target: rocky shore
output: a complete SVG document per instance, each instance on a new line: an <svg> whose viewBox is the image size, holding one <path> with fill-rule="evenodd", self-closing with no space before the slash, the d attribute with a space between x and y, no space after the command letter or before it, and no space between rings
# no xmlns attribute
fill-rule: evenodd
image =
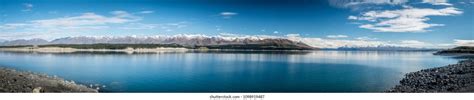
<svg viewBox="0 0 474 100"><path fill-rule="evenodd" d="M426 69L419 71L406 74L404 79L400 80L400 84L389 90L386 92L401 92L422 93L429 92L427 93L436 92L474 92L474 59L469 59L471 60L466 60L460 61L456 64L449 65L441 67L436 68Z"/></svg>
<svg viewBox="0 0 474 100"><path fill-rule="evenodd" d="M134 53L157 53L176 52L185 52L189 49L183 48L160 48L162 47L156 48L136 48L116 49L79 49L73 48L53 47L40 47L36 48L28 47L10 48L0 47L0 51L19 52L29 52L48 53L65 53L84 52L115 52Z"/></svg>
<svg viewBox="0 0 474 100"><path fill-rule="evenodd" d="M21 93L40 93L61 92L70 92L74 93L79 92L98 92L98 90L89 88L85 86L76 84L72 81L66 81L63 79L55 77L51 77L43 74L39 74L30 72L17 71L12 69L4 68L0 68L0 92Z"/></svg>

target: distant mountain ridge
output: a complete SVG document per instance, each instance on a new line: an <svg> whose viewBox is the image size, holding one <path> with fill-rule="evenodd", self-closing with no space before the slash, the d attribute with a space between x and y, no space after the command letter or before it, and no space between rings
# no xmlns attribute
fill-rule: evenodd
<svg viewBox="0 0 474 100"><path fill-rule="evenodd" d="M180 46L190 48L205 47L211 49L254 49L266 49L289 50L309 50L313 49L332 50L339 50L370 51L419 51L436 50L440 49L407 47L399 46L386 45L368 46L363 47L361 46L346 46L335 48L319 48L310 46L302 42L295 40L290 40L286 38L280 37L267 37L249 36L235 37L217 36L195 35L174 35L172 36L131 36L115 37L111 36L97 37L84 36L60 38L49 41L42 39L34 39L26 40L24 39L8 41L0 42L0 46L10 46L33 45L42 45L65 44L176 44Z"/></svg>
<svg viewBox="0 0 474 100"><path fill-rule="evenodd" d="M9 46L32 45L40 45L63 44L176 44L181 45L185 47L204 47L218 49L234 48L241 49L277 49L294 50L292 49L301 50L305 50L316 49L302 42L297 42L282 38L274 38L252 37L229 37L211 36L195 35L191 36L185 35L178 35L176 36L158 36L138 37L134 36L118 37L88 37L84 36L76 37L69 37L61 38L49 41L42 39L19 40L7 41L0 43L1 46Z"/></svg>
<svg viewBox="0 0 474 100"><path fill-rule="evenodd" d="M34 38L36 39L28 39L30 40L23 39L8 41L6 41L0 42L0 46L10 46L25 45L41 45L48 44L49 42L49 41L42 39Z"/></svg>
<svg viewBox="0 0 474 100"><path fill-rule="evenodd" d="M333 50L349 50L366 51L433 51L438 50L440 49L424 48L420 48L408 47L396 46L382 45L378 45L380 46L375 46L359 47L352 47L348 46L340 47Z"/></svg>

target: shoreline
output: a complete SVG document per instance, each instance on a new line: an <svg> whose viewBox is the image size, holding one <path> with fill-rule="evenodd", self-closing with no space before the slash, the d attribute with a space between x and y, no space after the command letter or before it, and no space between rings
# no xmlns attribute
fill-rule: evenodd
<svg viewBox="0 0 474 100"><path fill-rule="evenodd" d="M133 49L135 48L119 49L81 49L71 48L53 47L43 47L37 48L27 47L23 47L21 48L0 48L0 51L7 51L26 52L31 52L50 53L64 53L83 52L123 52L132 53L136 52L140 53L157 52L185 52L189 50L185 48L139 48Z"/></svg>
<svg viewBox="0 0 474 100"><path fill-rule="evenodd" d="M474 56L474 54L472 53L433 53L433 55L446 56Z"/></svg>
<svg viewBox="0 0 474 100"><path fill-rule="evenodd" d="M74 48L54 47L35 47L37 48L29 47L22 47L20 48L0 48L0 51L13 52L28 52L49 53L64 53L85 52L116 52L135 53L157 53L178 52L182 52L203 51L284 51L288 52L295 51L315 51L313 50L263 50L243 49L198 49L178 48L161 47L155 48L136 48L116 49L78 49Z"/></svg>
<svg viewBox="0 0 474 100"><path fill-rule="evenodd" d="M425 69L416 72L412 72L405 75L405 78L401 79L399 84L385 92L401 93L399 92L405 93L403 92L412 93L422 93L453 92L474 92L474 59L467 60L462 60L457 63L435 68Z"/></svg>
<svg viewBox="0 0 474 100"><path fill-rule="evenodd" d="M96 93L99 91L96 89L89 88L83 85L77 84L73 81L67 81L61 78L59 78L54 76L52 77L44 74L34 73L35 72L18 71L13 69L2 67L0 67L0 92L7 93Z"/></svg>

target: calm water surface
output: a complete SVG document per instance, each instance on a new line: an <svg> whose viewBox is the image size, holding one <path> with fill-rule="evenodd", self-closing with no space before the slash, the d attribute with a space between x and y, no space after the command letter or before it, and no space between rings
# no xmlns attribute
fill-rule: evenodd
<svg viewBox="0 0 474 100"><path fill-rule="evenodd" d="M120 53L67 53L61 54L39 53L26 53L0 52L0 65L5 67L54 75L86 85L94 84L105 85L100 90L106 92L378 92L386 90L396 85L405 73L416 71L421 69L441 66L455 63L459 60L445 56L436 56L431 54L434 52L415 52L375 51L312 51L310 52L191 52L163 53L134 54Z"/></svg>

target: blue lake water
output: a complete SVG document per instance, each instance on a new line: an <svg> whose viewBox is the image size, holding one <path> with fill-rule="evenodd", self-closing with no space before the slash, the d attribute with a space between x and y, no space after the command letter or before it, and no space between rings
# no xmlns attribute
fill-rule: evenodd
<svg viewBox="0 0 474 100"><path fill-rule="evenodd" d="M28 53L0 52L0 66L22 70L43 73L50 75L56 75L67 80L74 80L75 82L87 85L92 84L100 84L102 92L380 92L388 89L397 84L404 74L422 69L442 66L455 63L459 60L451 57L431 55L434 52L408 52L386 51L311 51L309 52L186 52L164 53L131 54L123 53L65 53L61 54L43 53Z"/></svg>

